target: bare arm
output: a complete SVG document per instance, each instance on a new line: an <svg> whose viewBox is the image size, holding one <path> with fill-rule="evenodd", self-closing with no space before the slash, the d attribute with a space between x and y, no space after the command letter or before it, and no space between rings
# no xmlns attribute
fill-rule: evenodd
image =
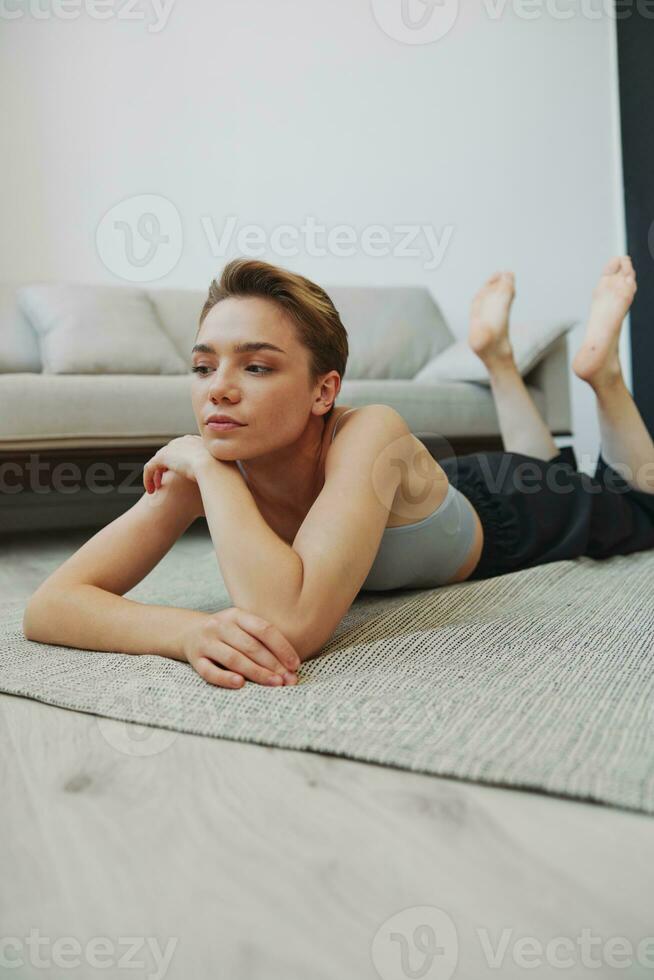
<svg viewBox="0 0 654 980"><path fill-rule="evenodd" d="M196 485L170 472L155 497L145 493L132 508L97 533L47 578L30 599L24 614L23 627L27 639L81 648L139 654L154 653L180 660L186 659L180 647L179 636L187 629L206 620L209 614L200 611L143 604L123 598L123 593L129 591L149 573L202 511L202 503Z"/></svg>
<svg viewBox="0 0 654 980"><path fill-rule="evenodd" d="M23 625L26 638L36 641L79 648L133 654L154 654L189 662L205 681L222 687L240 687L245 679L261 683L295 683L298 658L288 639L269 622L233 606L215 613L138 603L121 595L135 586L153 568L204 509L197 485L172 471L166 474L156 495L144 494L130 510L101 530L63 564L35 591L26 608Z"/></svg>
<svg viewBox="0 0 654 980"><path fill-rule="evenodd" d="M302 584L303 569L300 557L267 523L260 512L254 498L236 464L215 459L207 454L203 462L197 465L195 474L217 558L229 594L239 607L259 615L279 628L304 659L304 635L297 616L297 606Z"/></svg>
<svg viewBox="0 0 654 980"><path fill-rule="evenodd" d="M184 631L204 621L209 614L194 610L145 604L126 599L99 588L81 583L70 589L49 587L40 594L36 592L26 610L23 627L26 638L40 642L94 650L132 654L156 654L181 661L188 660L180 641Z"/></svg>

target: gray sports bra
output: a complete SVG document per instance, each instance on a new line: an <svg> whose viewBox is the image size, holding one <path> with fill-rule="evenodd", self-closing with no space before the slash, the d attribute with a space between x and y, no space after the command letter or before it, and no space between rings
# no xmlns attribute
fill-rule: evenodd
<svg viewBox="0 0 654 980"><path fill-rule="evenodd" d="M360 591L383 591L402 588L433 588L448 582L464 563L471 551L475 536L476 525L471 504L459 490L449 483L446 497L433 513L421 521L408 525L385 528L373 565ZM332 435L332 442L339 423L339 417ZM355 409L349 409L342 417Z"/></svg>

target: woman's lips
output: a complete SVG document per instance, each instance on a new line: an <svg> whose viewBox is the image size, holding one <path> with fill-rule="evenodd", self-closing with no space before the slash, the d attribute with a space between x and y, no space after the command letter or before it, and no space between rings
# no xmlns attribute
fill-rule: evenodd
<svg viewBox="0 0 654 980"><path fill-rule="evenodd" d="M213 430L218 431L226 431L237 428L243 427L243 425L238 423L230 422L221 422L211 421L207 423L207 427Z"/></svg>

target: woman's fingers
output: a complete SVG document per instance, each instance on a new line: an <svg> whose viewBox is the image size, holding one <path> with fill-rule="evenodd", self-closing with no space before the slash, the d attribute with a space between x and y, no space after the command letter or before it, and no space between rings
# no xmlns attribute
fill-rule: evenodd
<svg viewBox="0 0 654 980"><path fill-rule="evenodd" d="M241 628L260 642L262 646L274 656L277 661L290 671L296 671L301 663L301 659L297 652L289 641L279 629L269 622L254 614L236 607L236 622Z"/></svg>
<svg viewBox="0 0 654 980"><path fill-rule="evenodd" d="M267 646L260 641L248 631L244 630L236 622L228 625L225 638L227 643L243 655L271 672L282 675L290 672L294 673L297 668L295 664L291 667L282 660Z"/></svg>
<svg viewBox="0 0 654 980"><path fill-rule="evenodd" d="M161 485L163 474L168 468L156 461L156 457L154 457L144 466L143 477L143 481L144 487L148 493L154 493Z"/></svg>
<svg viewBox="0 0 654 980"><path fill-rule="evenodd" d="M247 679L266 686L283 685L284 679L281 673L260 665L250 654L243 653L240 649L233 647L228 643L218 641L214 644L202 650L202 655L217 663L229 671L240 674Z"/></svg>
<svg viewBox="0 0 654 980"><path fill-rule="evenodd" d="M242 687L245 683L244 677L220 668L204 655L197 659L195 667L198 674L206 681L216 686L231 688L235 688Z"/></svg>
<svg viewBox="0 0 654 980"><path fill-rule="evenodd" d="M278 659L271 649L239 625L239 614L245 612L234 607L230 607L213 615L204 625L195 656L210 660L216 665L257 683L271 686L297 683L296 670L300 663L294 652L290 658L286 653L288 664ZM266 630L271 624L253 615L251 619L258 629ZM242 621L247 622L251 615L246 613ZM282 645L288 641L283 640Z"/></svg>
<svg viewBox="0 0 654 980"><path fill-rule="evenodd" d="M145 464L143 472L143 482L146 492L151 493L154 491L153 479L154 461L153 458Z"/></svg>

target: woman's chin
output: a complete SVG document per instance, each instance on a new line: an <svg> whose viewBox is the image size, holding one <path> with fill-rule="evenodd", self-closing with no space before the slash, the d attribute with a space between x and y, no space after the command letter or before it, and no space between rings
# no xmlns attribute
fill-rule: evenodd
<svg viewBox="0 0 654 980"><path fill-rule="evenodd" d="M211 456L217 460L226 462L233 461L239 457L231 456L229 448L214 440L205 441L205 445Z"/></svg>
<svg viewBox="0 0 654 980"><path fill-rule="evenodd" d="M219 433L211 432L206 432L201 436L204 446L212 457L218 460L227 462L234 461L239 458L238 454L235 449L230 443L230 441L222 438Z"/></svg>

